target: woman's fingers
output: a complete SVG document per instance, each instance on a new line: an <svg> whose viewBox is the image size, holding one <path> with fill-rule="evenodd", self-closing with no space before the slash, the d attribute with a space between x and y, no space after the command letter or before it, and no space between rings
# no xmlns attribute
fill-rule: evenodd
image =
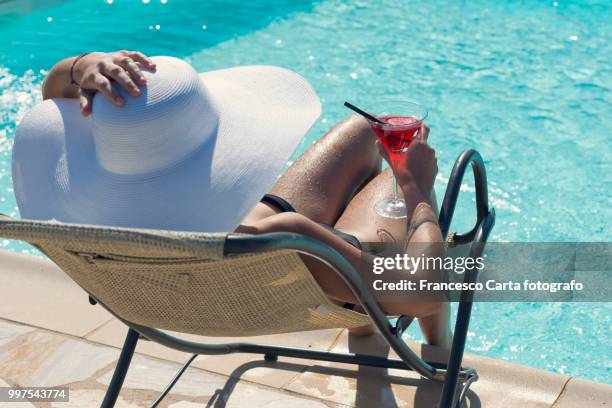
<svg viewBox="0 0 612 408"><path fill-rule="evenodd" d="M116 90L113 86L108 78L100 74L96 74L94 81L95 85L95 89L101 93L117 106L121 106L124 104L124 100L120 97Z"/></svg>
<svg viewBox="0 0 612 408"><path fill-rule="evenodd" d="M151 69L155 68L156 65L151 59L140 52L134 51L125 51L126 55L131 58L135 61L138 62Z"/></svg>
<svg viewBox="0 0 612 408"><path fill-rule="evenodd" d="M423 123L415 138L416 142L421 143L427 143L428 138L429 134L429 128Z"/></svg>
<svg viewBox="0 0 612 408"><path fill-rule="evenodd" d="M142 53L135 51L121 51L109 54L101 53L93 53L88 58L87 62L81 71L79 99L81 113L85 116L91 115L93 98L96 92L100 92L116 106L121 106L125 105L125 100L119 95L117 85L126 90L131 96L140 96L139 85L146 85L146 79L143 73L143 69L155 69L155 63ZM84 60L79 63L84 64Z"/></svg>
<svg viewBox="0 0 612 408"><path fill-rule="evenodd" d="M120 66L126 70L130 75L133 80L136 81L142 85L146 85L146 80L140 68L136 62L132 58L128 57L123 57L116 63Z"/></svg>
<svg viewBox="0 0 612 408"><path fill-rule="evenodd" d="M138 86L134 83L127 71L120 66L116 64L112 63L107 63L102 66L101 73L115 80L121 87L125 89L133 96L138 96L140 93Z"/></svg>
<svg viewBox="0 0 612 408"><path fill-rule="evenodd" d="M423 123L421 128L422 142L426 143L428 139L429 133L430 130L428 126Z"/></svg>
<svg viewBox="0 0 612 408"><path fill-rule="evenodd" d="M92 108L92 104L94 93L86 90L83 90L81 87L79 96L80 108L81 114L84 116L88 116L91 114Z"/></svg>

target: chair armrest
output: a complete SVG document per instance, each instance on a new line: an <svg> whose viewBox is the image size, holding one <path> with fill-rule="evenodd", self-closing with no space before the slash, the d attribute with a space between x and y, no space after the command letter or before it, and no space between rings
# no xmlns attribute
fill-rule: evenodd
<svg viewBox="0 0 612 408"><path fill-rule="evenodd" d="M447 238L454 213L461 185L468 165L472 165L475 182L477 219L476 224L470 231L464 234L455 234L454 241L458 243L465 243L473 241L479 226L489 212L488 200L487 177L484 162L478 151L470 149L465 151L459 156L454 165L451 173L440 212L439 221L442 237Z"/></svg>
<svg viewBox="0 0 612 408"><path fill-rule="evenodd" d="M489 208L486 171L482 157L476 150L470 149L463 152L456 161L451 174L440 213L439 224L443 237L447 237L461 186L468 164L472 165L475 182L477 218L475 226L468 232L464 234L455 234L453 238L454 243L472 243L469 256L474 259L482 255L489 235L495 223L495 212L493 208ZM471 314L474 290L462 290L454 331L452 346L447 365L447 375L444 383L439 407L461 407L465 392L471 383L478 378L475 372L473 377L467 380L459 396L455 395L464 352ZM464 278L464 283L471 283L477 280L478 272L474 267L466 271Z"/></svg>

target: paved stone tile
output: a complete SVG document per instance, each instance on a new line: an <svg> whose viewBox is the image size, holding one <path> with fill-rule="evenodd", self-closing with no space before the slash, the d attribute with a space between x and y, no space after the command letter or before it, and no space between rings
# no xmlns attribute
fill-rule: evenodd
<svg viewBox="0 0 612 408"><path fill-rule="evenodd" d="M58 402L50 404L54 408L87 408L98 407L103 400L105 392L100 389L74 389L70 388L70 398L69 403L62 403ZM125 400L120 396L119 397L114 408L139 408L144 405L132 403Z"/></svg>
<svg viewBox="0 0 612 408"><path fill-rule="evenodd" d="M132 361L128 374L124 383L124 387L134 389L142 389L160 392L170 381L181 366L172 362L158 360L144 356L135 355ZM209 397L213 396L218 389L222 389L226 383L227 377L207 372L198 369L188 368L171 392L177 394L196 397L200 397L205 396ZM112 375L111 371L98 378L98 382L107 386L110 382Z"/></svg>
<svg viewBox="0 0 612 408"><path fill-rule="evenodd" d="M274 390L266 389L243 383L238 383L227 400L227 407L244 408L242 407L256 408L260 407L264 408L284 408L288 407L295 408L327 408L327 405L320 401L303 398Z"/></svg>
<svg viewBox="0 0 612 408"><path fill-rule="evenodd" d="M0 385L11 383L27 386L55 386L68 384L70 388L70 403L53 403L51 406L90 407L99 405L112 376L115 362L119 352L115 349L68 337L60 334L37 330L23 335L18 343L12 344L0 357L0 376L8 379ZM283 407L290 406L294 408L309 407L327 407L324 403L308 399L270 388L241 382L236 379L190 367L168 395L168 401L173 403L194 404L201 406L205 403L221 398L228 407ZM148 405L173 377L179 368L179 364L136 354L133 359L117 406L129 408ZM104 374L95 377L100 371Z"/></svg>
<svg viewBox="0 0 612 408"><path fill-rule="evenodd" d="M230 354L226 355L201 355L194 361L193 366L224 375L231 375L240 377L256 383L276 388L280 388L294 378L305 366L314 363L310 360L289 359L282 359L283 364L270 368L270 364L264 363L262 355L244 354ZM341 330L337 329L267 336L232 338L194 336L177 334L180 338L211 344L242 342L252 342L260 344L276 345L327 351L333 344ZM100 328L87 337L90 340L120 348L128 328L121 322L115 320ZM164 359L182 363L188 359L188 354L176 351L152 342L140 341L137 348L137 352Z"/></svg>
<svg viewBox="0 0 612 408"><path fill-rule="evenodd" d="M323 362L318 365L311 366L306 372L297 377L285 389L315 398L350 406L369 407L412 407L415 399L419 401L419 407L434 406L435 402L429 393L431 390L426 381L421 380L413 374L409 373L400 377L391 375L387 370L372 368L357 368L347 365ZM419 398L415 397L418 392Z"/></svg>
<svg viewBox="0 0 612 408"><path fill-rule="evenodd" d="M342 404L357 406L376 406L421 407L433 406L438 402L442 387L440 383L422 379L413 372L401 370L390 370L322 362L308 367L306 371L295 378L285 389L305 395ZM472 355L466 355L463 365L477 368L481 379L473 385L468 395L468 406L479 407L550 407L558 396L568 377ZM343 334L332 351L382 355L397 358L381 338L376 335L368 338L357 338ZM410 343L413 350L429 361L445 362L445 355L441 350L433 347Z"/></svg>
<svg viewBox="0 0 612 408"><path fill-rule="evenodd" d="M466 356L464 362L465 366L477 367L480 378L471 388L469 396L476 406L477 402L486 407L506 407L510 406L525 407L550 407L558 396L562 389L567 377L552 373L476 356Z"/></svg>
<svg viewBox="0 0 612 408"><path fill-rule="evenodd" d="M306 370L282 390L251 383L194 368L188 369L162 406L181 408L212 405L221 401L225 407L317 408L346 406L369 407L430 407L436 405L441 389L440 384L420 379L418 375L402 370L389 370L310 361L301 368ZM102 400L119 350L40 330L25 332L19 328L15 332L18 341L6 342L0 356L0 385L12 384L45 386L70 384L70 404L54 403L52 407L97 407ZM476 366L481 377L469 394L467 407L563 407L607 407L612 397L612 387L578 379L571 379L555 374L472 355L466 355L465 366ZM148 405L175 374L180 364L140 355L135 355L117 406L129 408ZM367 353L394 357L378 336L361 339L342 334L334 348L335 352ZM414 350L430 361L440 361L446 358L439 349L410 343ZM289 367L289 371L299 372L298 367ZM223 364L224 355L218 357L219 364ZM271 366L292 365L280 362ZM26 403L19 406L34 406Z"/></svg>
<svg viewBox="0 0 612 408"><path fill-rule="evenodd" d="M243 382L217 374L204 371L198 369L188 368L167 398L170 401L187 397L190 397L200 402L182 401L168 404L172 407L184 407L197 406L201 407L203 402L210 403L220 400L227 407L274 407L310 408L327 407L324 403L304 398L277 390ZM180 366L174 363L136 355L134 358L124 384L124 391L137 390L150 390L159 393L167 384L175 374ZM108 372L96 380L105 386L109 384L112 374Z"/></svg>
<svg viewBox="0 0 612 408"><path fill-rule="evenodd" d="M571 378L567 384L563 392L559 397L554 407L557 408L575 408L590 407L588 408L608 407L612 406L612 386L585 380L578 378Z"/></svg>
<svg viewBox="0 0 612 408"><path fill-rule="evenodd" d="M111 315L99 306L91 306L88 302L88 295L51 261L0 250L0 318L77 336L83 336L110 319Z"/></svg>
<svg viewBox="0 0 612 408"><path fill-rule="evenodd" d="M97 371L109 365L117 359L119 352L115 349L100 346L52 333L40 331L35 331L24 337L20 343L2 353L0 357L0 376L14 383L24 386L57 386L87 379Z"/></svg>
<svg viewBox="0 0 612 408"><path fill-rule="evenodd" d="M16 338L24 334L31 332L36 329L30 326L22 325L11 322L0 320L0 347L12 341Z"/></svg>
<svg viewBox="0 0 612 408"><path fill-rule="evenodd" d="M26 402L13 403L5 402L0 402L0 408L35 408L35 407L32 403ZM0 378L0 387L6 387L10 386L10 384Z"/></svg>
<svg viewBox="0 0 612 408"><path fill-rule="evenodd" d="M240 382L238 382L229 389L221 390L209 399L201 402L187 401L170 402L168 407L173 408L193 408L207 406L221 406L227 408L285 408L289 407L294 408L317 408L340 407L337 405L329 405L324 402L306 398L296 395L269 388L264 388L256 385Z"/></svg>

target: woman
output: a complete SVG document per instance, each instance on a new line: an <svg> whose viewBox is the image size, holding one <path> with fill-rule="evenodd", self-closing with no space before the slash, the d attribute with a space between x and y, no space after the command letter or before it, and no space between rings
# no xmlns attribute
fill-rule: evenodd
<svg viewBox="0 0 612 408"><path fill-rule="evenodd" d="M372 256L361 251L360 242L390 242L427 243L425 256L443 256L440 243L442 239L432 198L437 166L434 150L425 143L429 129L424 127L422 141L412 144L400 162L394 162L392 168L381 172L381 154L388 159L367 122L359 117L349 117L338 124L308 149L277 182L270 193L245 218L236 231L257 234L276 232L292 232L307 235L329 245L345 257L364 277L372 274ZM119 51L112 53L96 52L66 59L54 65L43 85L43 98L79 98L81 114L87 116L91 114L95 93L99 92L117 106L122 106L125 102L119 94L118 87L124 88L133 97L138 97L146 83L142 69L155 69L155 63L140 52ZM449 304L439 300L400 302L381 301L382 310L391 315L407 315L417 317L427 341L434 345L450 348ZM354 304L359 302L338 275L318 260L305 256L303 260L313 276L329 297L341 304ZM373 202L390 195L391 175L395 176L406 201L409 218L397 220L380 217L373 210ZM441 280L440 271L420 269L415 275L397 269L385 272L389 280L412 279ZM351 330L355 335L366 335L372 332L371 326Z"/></svg>

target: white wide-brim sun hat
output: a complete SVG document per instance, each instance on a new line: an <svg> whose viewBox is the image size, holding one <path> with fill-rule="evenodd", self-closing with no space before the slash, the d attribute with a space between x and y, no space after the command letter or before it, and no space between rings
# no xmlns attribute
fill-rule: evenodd
<svg viewBox="0 0 612 408"><path fill-rule="evenodd" d="M94 97L92 116L85 118L80 114L78 101L74 99L52 99L38 104L23 118L16 131L13 152L13 185L21 218L117 226L205 232L225 232L234 230L265 193L269 192L288 161L321 112L320 100L305 78L286 69L269 66L244 66L198 74L187 62L171 57L153 57L157 69L153 72L145 72L147 83L137 98L119 90L125 101L124 107L116 107L99 94Z"/></svg>

